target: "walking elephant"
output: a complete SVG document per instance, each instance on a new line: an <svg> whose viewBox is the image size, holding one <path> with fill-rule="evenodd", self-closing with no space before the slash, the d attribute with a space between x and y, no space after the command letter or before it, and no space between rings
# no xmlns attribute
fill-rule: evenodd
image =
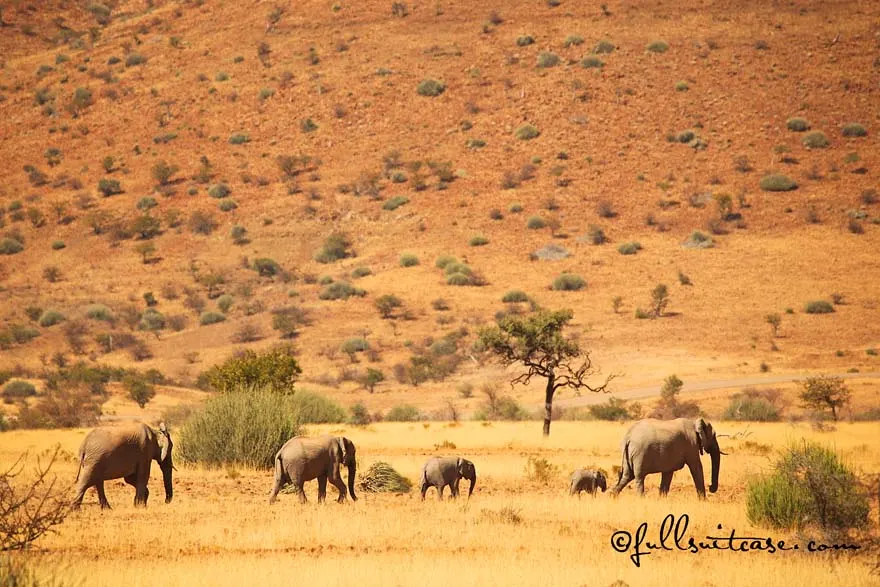
<svg viewBox="0 0 880 587"><path fill-rule="evenodd" d="M607 489L607 483L605 474L601 471L589 470L581 468L574 471L570 478L570 495L579 495L584 491L594 496L598 488L604 493Z"/></svg>
<svg viewBox="0 0 880 587"><path fill-rule="evenodd" d="M172 460L172 439L164 423L160 424L158 432L142 423L113 427L103 427L92 430L84 439L79 450L79 468L76 479L77 493L73 503L73 508L79 508L87 489L95 486L102 509L111 507L105 495L104 481L121 478L135 489L134 505L146 505L149 494L147 485L152 461L156 461L162 471L165 491L165 503L170 503L173 496L172 471L175 470Z"/></svg>
<svg viewBox="0 0 880 587"><path fill-rule="evenodd" d="M644 495L644 478L650 474L661 473L660 496L668 494L674 472L688 466L699 498L705 499L704 475L700 456L706 451L711 457L712 473L709 491L713 493L717 491L720 468L720 456L724 453L720 450L715 433L710 423L701 418L695 419L680 418L667 421L652 419L644 419L636 423L628 430L621 443L622 461L619 479L611 494L616 496L630 481L635 480L637 491Z"/></svg>
<svg viewBox="0 0 880 587"><path fill-rule="evenodd" d="M474 464L470 461L459 457L433 457L424 464L421 474L421 497L423 501L429 487L435 487L438 492L438 498L442 500L444 488L449 485L453 500L459 496L459 481L463 478L470 480L468 496L469 499L476 484L476 473Z"/></svg>
<svg viewBox="0 0 880 587"><path fill-rule="evenodd" d="M341 475L341 465L348 467L348 488L352 501L357 501L355 492L356 454L355 446L348 438L325 435L315 438L295 437L287 441L275 455L275 469L274 486L269 498L269 504L274 503L280 490L288 483L293 484L301 504L307 501L303 488L305 482L318 479L318 501L324 503L328 479L339 491L337 502L342 503L346 500L346 488Z"/></svg>

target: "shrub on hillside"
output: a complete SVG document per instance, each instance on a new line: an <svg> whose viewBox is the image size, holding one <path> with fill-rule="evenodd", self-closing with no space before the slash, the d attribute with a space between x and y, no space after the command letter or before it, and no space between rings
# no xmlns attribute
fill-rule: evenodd
<svg viewBox="0 0 880 587"><path fill-rule="evenodd" d="M401 404L393 407L385 414L384 421L397 422L413 422L421 420L421 412L414 406L407 404Z"/></svg>
<svg viewBox="0 0 880 587"><path fill-rule="evenodd" d="M201 410L187 420L178 437L178 451L184 461L208 467L220 467L228 465L237 465L265 469L273 466L275 454L287 440L299 434L300 430L291 398L270 391L253 390L249 393L225 393L210 398Z"/></svg>
<svg viewBox="0 0 880 587"><path fill-rule="evenodd" d="M775 464L774 471L770 475L756 478L749 482L747 489L747 516L752 523L788 530L817 527L833 535L844 534L852 529L867 527L870 509L869 501L855 474L840 458L834 450L817 444L804 441L786 449Z"/></svg>
<svg viewBox="0 0 880 587"><path fill-rule="evenodd" d="M3 397L8 399L23 398L30 397L36 395L36 389L34 385L28 382L20 380L13 380L5 385L2 392Z"/></svg>
<svg viewBox="0 0 880 587"><path fill-rule="evenodd" d="M844 126L842 130L842 135L849 138L858 137L862 137L867 136L868 133L866 129L862 124L856 123L851 123Z"/></svg>
<svg viewBox="0 0 880 587"><path fill-rule="evenodd" d="M540 216L533 216L528 219L527 224L528 229L536 230L545 228L547 226L547 222Z"/></svg>
<svg viewBox="0 0 880 587"><path fill-rule="evenodd" d="M322 248L316 253L314 257L317 262L327 264L349 257L356 256L351 249L351 242L347 235L340 233L334 233L326 238Z"/></svg>
<svg viewBox="0 0 880 587"><path fill-rule="evenodd" d="M122 193L120 182L116 180L104 178L99 181L98 186L98 190L105 198L113 195Z"/></svg>
<svg viewBox="0 0 880 587"><path fill-rule="evenodd" d="M385 202L382 207L384 210L391 211L395 210L401 206L405 205L409 202L409 198L405 196L394 196Z"/></svg>
<svg viewBox="0 0 880 587"><path fill-rule="evenodd" d="M593 56L588 56L583 58L581 62L581 66L588 69L595 68L600 68L604 67L604 62L597 57Z"/></svg>
<svg viewBox="0 0 880 587"><path fill-rule="evenodd" d="M793 117L788 119L786 123L787 129L796 132L804 132L808 131L811 127L810 123L806 119L797 117Z"/></svg>
<svg viewBox="0 0 880 587"><path fill-rule="evenodd" d="M805 312L811 314L819 314L832 313L835 311L832 304L824 300L817 300L815 301L811 301L807 303L805 308Z"/></svg>
<svg viewBox="0 0 880 587"><path fill-rule="evenodd" d="M778 191L789 191L797 189L798 185L793 179L781 174L770 174L762 178L759 184L761 189L765 191L777 192Z"/></svg>
<svg viewBox="0 0 880 587"><path fill-rule="evenodd" d="M225 321L226 317L221 313L210 311L201 314L199 322L203 326L211 325L219 323Z"/></svg>
<svg viewBox="0 0 880 587"><path fill-rule="evenodd" d="M628 408L626 400L612 397L606 403L589 406L588 410L590 415L597 420L614 421L623 421L640 417L641 413L641 407L637 402Z"/></svg>
<svg viewBox="0 0 880 587"><path fill-rule="evenodd" d="M802 142L804 146L810 149L819 149L828 147L830 143L824 133L820 131L809 132L803 139Z"/></svg>
<svg viewBox="0 0 880 587"><path fill-rule="evenodd" d="M16 425L20 428L29 429L43 429L85 427L90 427L96 425L102 412L99 401L86 389L74 387L70 389L55 389L48 393L35 404L22 406L19 412Z"/></svg>
<svg viewBox="0 0 880 587"><path fill-rule="evenodd" d="M637 241L623 243L617 247L618 252L623 255L633 255L637 253L642 247Z"/></svg>
<svg viewBox="0 0 880 587"><path fill-rule="evenodd" d="M525 292L521 290L509 290L504 294L502 298L502 302L507 303L512 303L529 302L529 297Z"/></svg>
<svg viewBox="0 0 880 587"><path fill-rule="evenodd" d="M417 93L422 96L433 97L439 96L441 94L445 91L446 87L444 83L440 81L432 79L426 79L419 83L417 89Z"/></svg>
<svg viewBox="0 0 880 587"><path fill-rule="evenodd" d="M342 423L346 421L346 412L344 408L332 400L322 395L308 391L300 390L292 396L290 405L297 421L302 424L313 424Z"/></svg>
<svg viewBox="0 0 880 587"><path fill-rule="evenodd" d="M722 418L726 420L741 421L772 422L779 421L780 417L779 409L765 398L751 396L743 394L737 394L730 400Z"/></svg>
<svg viewBox="0 0 880 587"><path fill-rule="evenodd" d="M586 281L579 275L567 273L564 273L555 278L550 288L555 291L577 291L586 287Z"/></svg>
<svg viewBox="0 0 880 587"><path fill-rule="evenodd" d="M288 347L280 347L260 354L250 350L228 359L220 365L216 365L203 374L203 378L212 389L223 392L239 392L265 390L280 393L291 393L295 382L301 373L301 369Z"/></svg>
<svg viewBox="0 0 880 587"><path fill-rule="evenodd" d="M559 56L551 52L540 52L537 57L537 67L542 68L549 68L558 65L560 61Z"/></svg>
<svg viewBox="0 0 880 587"><path fill-rule="evenodd" d="M16 254L24 250L24 245L19 240L9 237L0 238L0 254L7 255L11 255Z"/></svg>
<svg viewBox="0 0 880 587"><path fill-rule="evenodd" d="M273 277L281 272L281 267L277 262L270 258L256 258L253 263L253 268L260 276L267 277Z"/></svg>
<svg viewBox="0 0 880 587"><path fill-rule="evenodd" d="M42 327L49 327L53 326L62 322L66 319L62 313L55 310L49 310L44 311L40 318L38 324Z"/></svg>
<svg viewBox="0 0 880 587"><path fill-rule="evenodd" d="M646 51L653 53L665 53L669 48L669 44L662 40L656 40L649 43L646 47Z"/></svg>
<svg viewBox="0 0 880 587"><path fill-rule="evenodd" d="M419 265L419 260L417 256L413 254L404 254L400 256L399 263L401 267L411 267Z"/></svg>
<svg viewBox="0 0 880 587"><path fill-rule="evenodd" d="M366 295L366 291L362 289L357 288L346 282L335 282L325 287L319 295L319 299L324 300L344 300L353 296L362 297Z"/></svg>
<svg viewBox="0 0 880 587"><path fill-rule="evenodd" d="M535 138L540 135L540 131L534 126L530 124L524 124L516 129L515 133L515 137L520 140L530 140Z"/></svg>

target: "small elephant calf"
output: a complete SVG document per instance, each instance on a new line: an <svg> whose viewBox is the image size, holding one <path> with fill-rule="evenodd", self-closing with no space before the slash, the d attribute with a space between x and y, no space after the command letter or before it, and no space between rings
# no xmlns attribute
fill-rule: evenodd
<svg viewBox="0 0 880 587"><path fill-rule="evenodd" d="M597 488L601 488L603 494L607 489L606 475L601 471L589 470L581 468L574 471L571 476L570 495L579 495L583 490L595 496Z"/></svg>

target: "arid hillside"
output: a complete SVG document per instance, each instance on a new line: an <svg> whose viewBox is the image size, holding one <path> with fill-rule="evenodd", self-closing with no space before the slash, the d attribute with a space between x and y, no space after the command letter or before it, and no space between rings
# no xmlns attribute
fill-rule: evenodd
<svg viewBox="0 0 880 587"><path fill-rule="evenodd" d="M243 347L261 349L285 342L294 344L308 385L368 403L389 392L438 406L460 383L502 380L502 371L471 351L477 330L501 312L528 312L529 304L574 310L573 330L604 372L622 373L617 389L657 383L673 372L686 381L797 371L878 371L880 276L880 4L859 1L610 3L603 5L570 1L515 3L348 1L261 2L147 0L97 3L65 1L3 3L0 40L0 369L40 370L43 365L81 360L160 371L182 386L193 385L199 373ZM402 372L413 356L440 357L455 369L415 388ZM371 396L356 380L369 366L386 376ZM656 318L651 292L665 283L669 301ZM351 338L365 338L367 350L340 349ZM376 304L390 294L397 299L384 318ZM440 269L436 260L448 254L460 263Z"/></svg>

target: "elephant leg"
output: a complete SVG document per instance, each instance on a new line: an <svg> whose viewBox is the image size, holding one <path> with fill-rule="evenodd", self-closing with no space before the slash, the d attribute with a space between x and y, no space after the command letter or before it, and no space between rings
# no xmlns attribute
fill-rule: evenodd
<svg viewBox="0 0 880 587"><path fill-rule="evenodd" d="M425 499L426 493L429 487L430 487L429 483L426 481L422 483L421 490L421 500L424 501Z"/></svg>
<svg viewBox="0 0 880 587"><path fill-rule="evenodd" d="M698 497L701 499L705 499L706 495L702 465L698 457L687 463L691 474L694 482Z"/></svg>
<svg viewBox="0 0 880 587"><path fill-rule="evenodd" d="M128 475L123 478L126 483L131 486L135 489L134 506L138 506L140 504L137 477L137 473L133 473Z"/></svg>
<svg viewBox="0 0 880 587"><path fill-rule="evenodd" d="M102 479L101 481L97 482L95 486L98 494L100 504L102 509L112 509L106 497L104 489L104 484Z"/></svg>
<svg viewBox="0 0 880 587"><path fill-rule="evenodd" d="M456 479L450 486L451 496L454 499L458 497L459 495L459 487L460 479Z"/></svg>
<svg viewBox="0 0 880 587"><path fill-rule="evenodd" d="M77 493L71 505L72 509L79 509L83 500L85 493L89 487L84 480L78 484Z"/></svg>
<svg viewBox="0 0 880 587"><path fill-rule="evenodd" d="M635 480L637 493L638 492L642 497L644 494L644 484L645 476L638 476Z"/></svg>
<svg viewBox="0 0 880 587"><path fill-rule="evenodd" d="M667 472L663 472L661 478L661 482L659 490L660 496L665 496L668 494L671 484L674 473L674 471L669 471Z"/></svg>
<svg viewBox="0 0 880 587"><path fill-rule="evenodd" d="M277 495L280 491L282 487L282 481L279 477L278 479L276 479L270 494L269 499L269 504L273 504L277 499Z"/></svg>
<svg viewBox="0 0 880 587"><path fill-rule="evenodd" d="M621 491L635 478L631 470L626 468L622 470L620 478L616 487L612 491L613 495L617 495Z"/></svg>
<svg viewBox="0 0 880 587"><path fill-rule="evenodd" d="M338 503L344 503L346 499L347 494L347 490L345 484L342 480L341 476L337 476L337 477L330 479L331 484L335 486L339 493L337 500Z"/></svg>
<svg viewBox="0 0 880 587"><path fill-rule="evenodd" d="M304 482L300 481L294 481L293 484L295 487L295 492L298 497L301 504L307 503L307 499L306 495L304 491Z"/></svg>
<svg viewBox="0 0 880 587"><path fill-rule="evenodd" d="M443 494L445 487L445 485L442 485L438 487L438 499L442 501L443 499Z"/></svg>
<svg viewBox="0 0 880 587"><path fill-rule="evenodd" d="M318 477L318 503L324 503L326 496L327 480L328 478L326 474Z"/></svg>

